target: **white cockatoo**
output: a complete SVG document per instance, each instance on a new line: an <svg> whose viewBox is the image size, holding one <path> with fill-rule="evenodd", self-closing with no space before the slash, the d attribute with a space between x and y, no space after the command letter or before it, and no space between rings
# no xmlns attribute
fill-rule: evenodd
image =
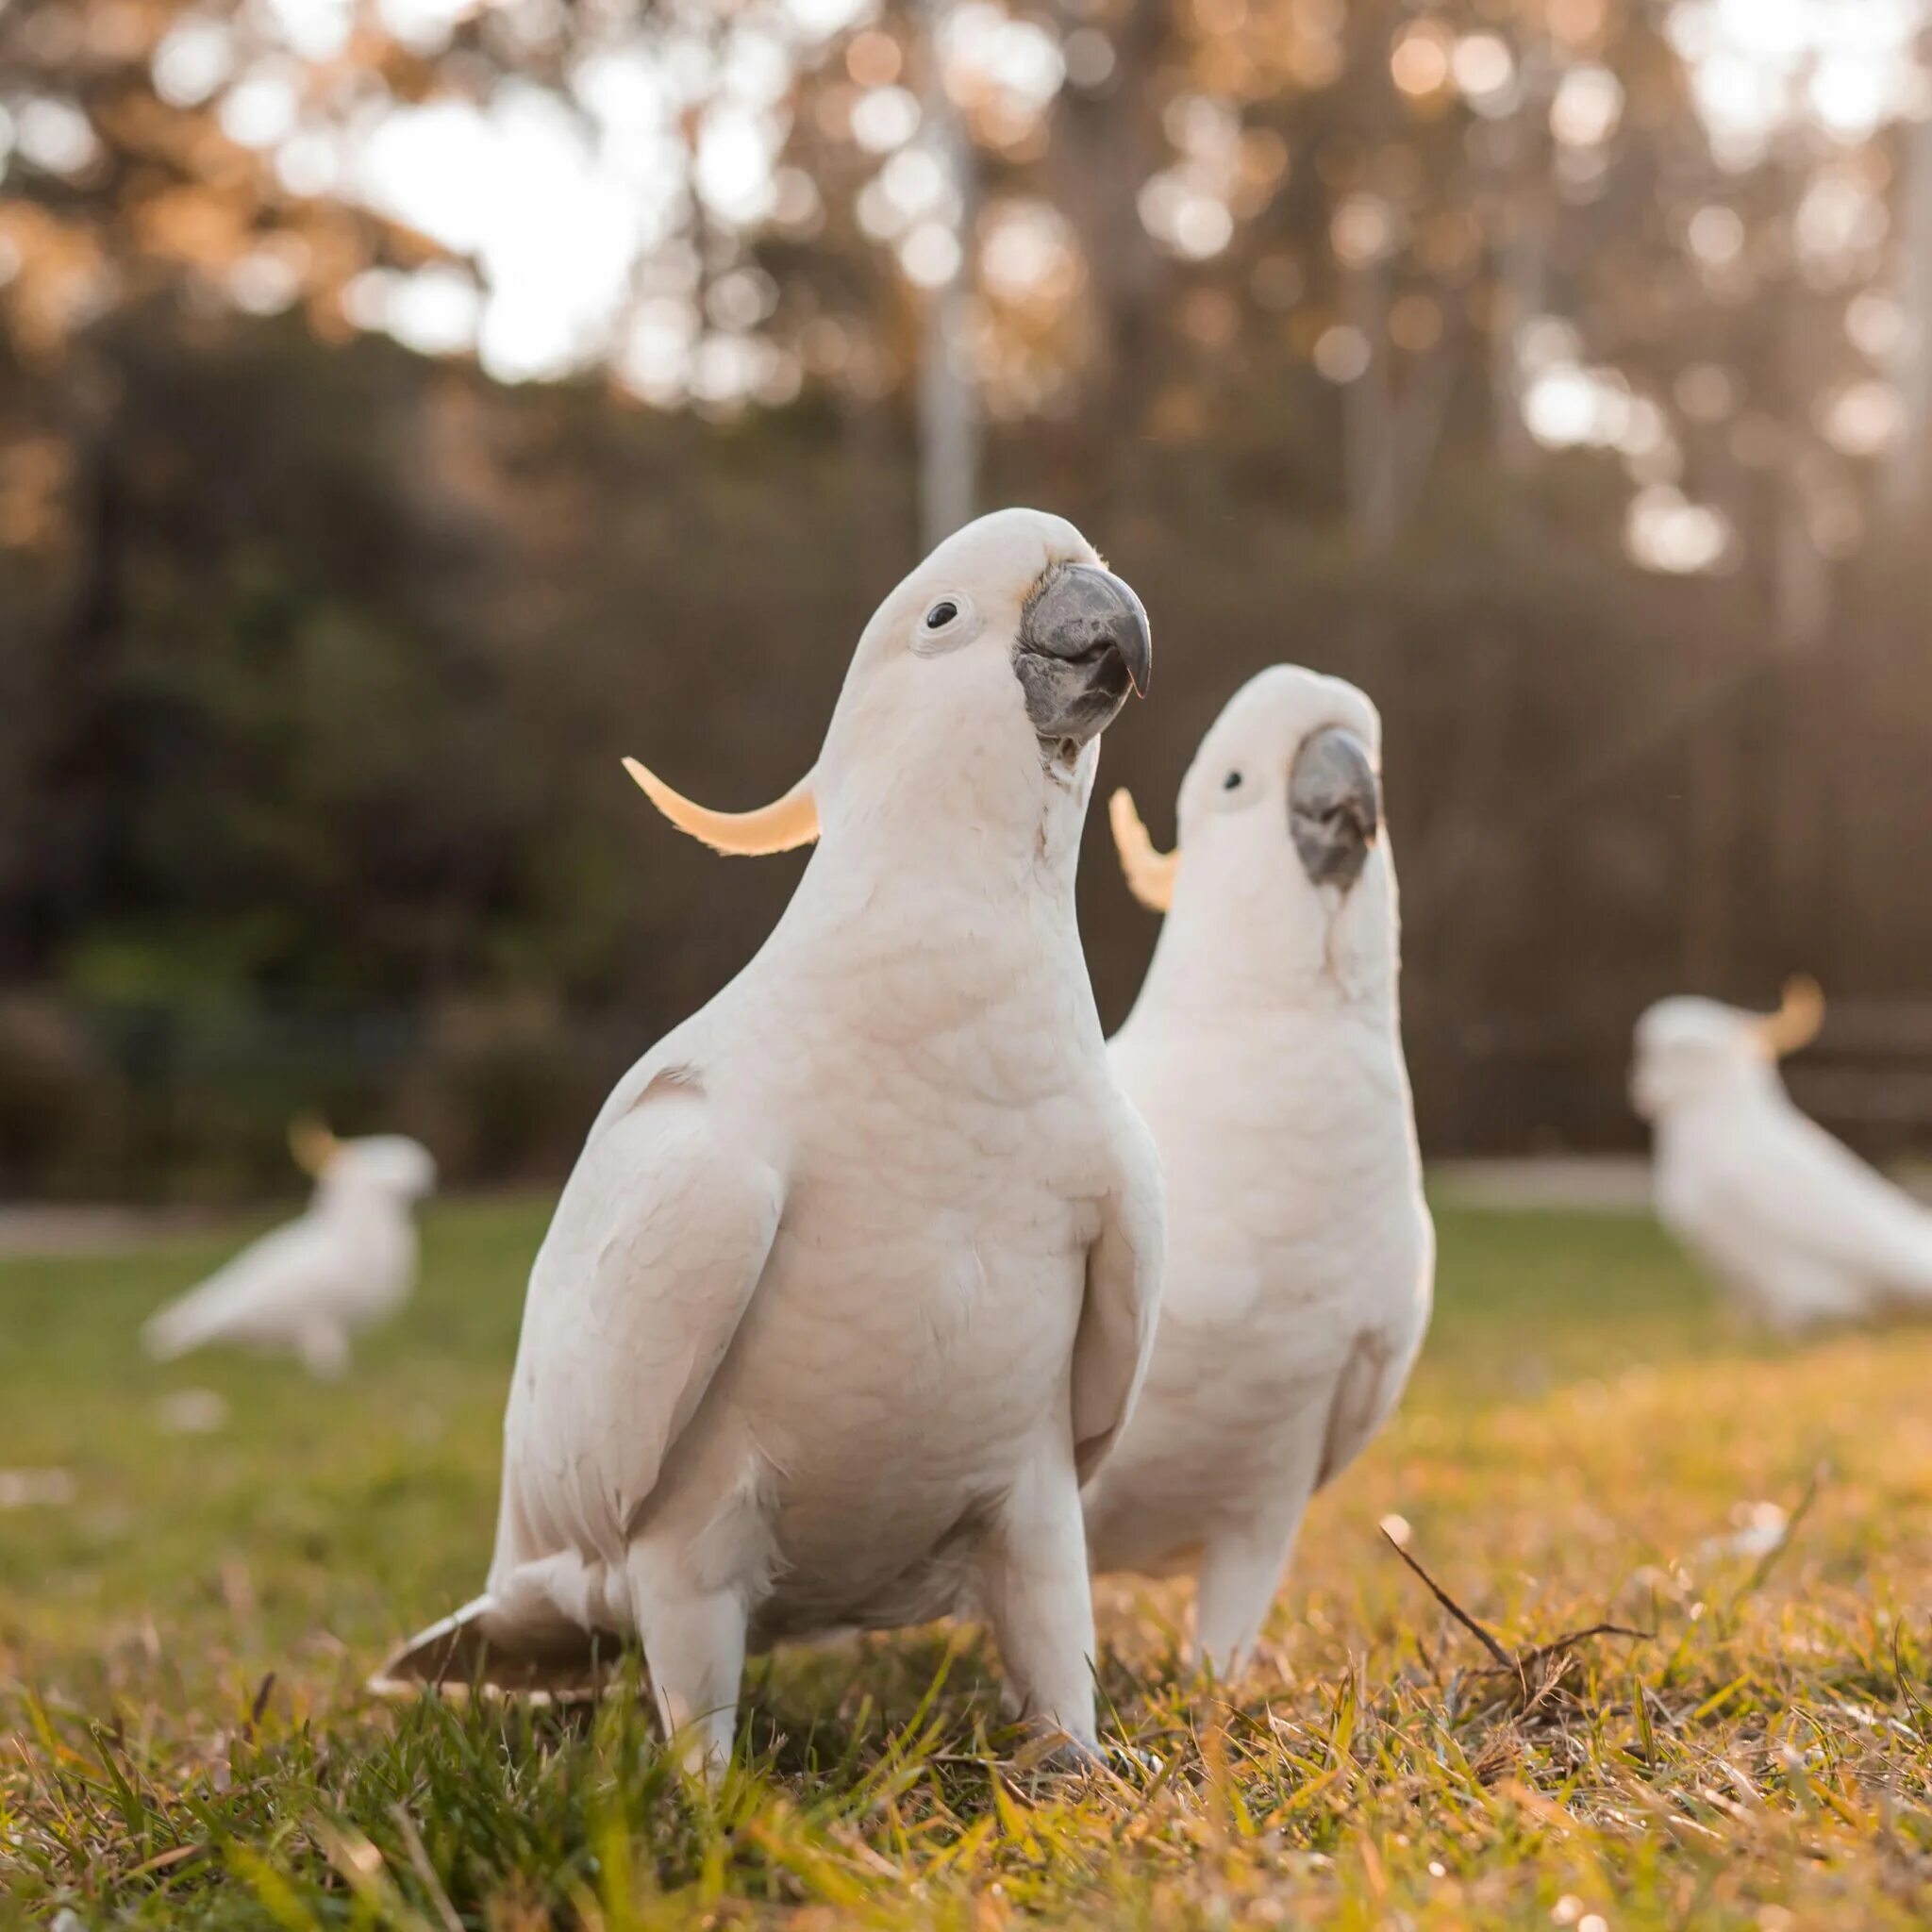
<svg viewBox="0 0 1932 1932"><path fill-rule="evenodd" d="M1094 1749L1093 1629L1077 1486L1107 1453L1132 1404L1153 1332L1163 1239L1158 1157L1111 1074L1075 926L1074 863L1102 731L1150 671L1150 635L1140 602L1069 523L1008 509L954 534L890 594L863 631L814 769L772 808L738 815L703 810L634 764L632 774L674 823L727 854L818 845L769 941L731 984L636 1063L593 1125L533 1269L509 1403L496 1548L483 1595L405 1647L377 1687L425 1680L571 1691L623 1637L639 1639L662 1722L691 1767L715 1777L728 1757L746 1648L844 1628L897 1626L972 1609L991 1624L1016 1705L1081 1758Z"/></svg>
<svg viewBox="0 0 1932 1932"><path fill-rule="evenodd" d="M1423 1340L1432 1304L1434 1252L1399 1027L1396 882L1379 801L1380 718L1359 689L1301 668L1274 666L1236 693L1205 739L1179 792L1177 851L1158 853L1124 791L1112 798L1115 837L1135 895L1167 915L1140 998L1109 1050L1122 1083L1151 1128L1166 1167L1169 1261L1153 1361L1134 1419L1084 1498L1095 1571L1196 1572L1198 1657L1224 1681L1241 1672L1260 1631L1312 1493L1354 1460L1394 1407Z"/></svg>
<svg viewBox="0 0 1932 1932"><path fill-rule="evenodd" d="M317 1377L335 1378L348 1367L352 1337L390 1316L406 1301L415 1283L419 1245L412 1209L436 1187L436 1166L428 1151L412 1139L390 1134L340 1141L318 1124L299 1122L291 1131L291 1152L316 1183L308 1207L300 1218L260 1238L206 1280L154 1314L142 1337L149 1355L164 1361L211 1343L233 1343L264 1351L294 1353Z"/></svg>
<svg viewBox="0 0 1932 1932"><path fill-rule="evenodd" d="M1636 1026L1632 1104L1654 1126L1654 1198L1660 1221L1705 1264L1745 1311L1784 1331L1908 1307L1932 1307L1932 1215L1797 1109L1777 1073L1777 1060L1809 1044L1823 1024L1824 1000L1815 983L1801 978L1788 985L1779 1012L1762 1016L1697 997L1670 997L1648 1008Z"/></svg>

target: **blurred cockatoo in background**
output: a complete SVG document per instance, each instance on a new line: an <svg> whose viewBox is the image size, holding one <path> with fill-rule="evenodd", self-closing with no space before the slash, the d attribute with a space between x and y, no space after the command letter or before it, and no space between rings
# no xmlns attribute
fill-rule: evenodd
<svg viewBox="0 0 1932 1932"><path fill-rule="evenodd" d="M1148 1381L1120 1446L1085 1492L1095 1571L1197 1571L1196 1640L1201 1658L1224 1679L1241 1671L1260 1631L1311 1495L1357 1456L1397 1403L1432 1308L1434 1252L1398 1024L1396 884L1379 798L1380 718L1357 688L1294 666L1264 671L1236 693L1206 738L1180 791L1178 850L1158 853L1124 791L1113 796L1114 831L1132 890L1166 918L1140 1000L1109 1049L1122 1083L1152 1128L1166 1169L1170 1236L1163 1304Z"/></svg>
<svg viewBox="0 0 1932 1932"><path fill-rule="evenodd" d="M413 1208L435 1189L436 1167L426 1149L413 1140L392 1134L341 1141L318 1123L303 1122L291 1128L291 1151L316 1183L308 1209L299 1219L258 1239L211 1276L155 1314L142 1331L147 1352L162 1361L217 1341L297 1355L317 1377L334 1378L347 1368L353 1336L394 1313L414 1288L419 1255Z"/></svg>
<svg viewBox="0 0 1932 1932"><path fill-rule="evenodd" d="M816 766L773 808L741 815L703 810L637 766L632 773L674 823L728 854L819 845L764 948L721 994L639 1060L594 1124L533 1269L508 1414L497 1546L484 1595L408 1645L377 1678L575 1690L624 1637L640 1640L663 1724L712 1777L729 1756L746 1648L855 1626L890 1628L965 1609L991 1623L1018 1709L1064 1734L1076 1757L1095 1749L1092 1620L1078 1491L1127 1416L1153 1331L1162 1244L1158 1160L1110 1072L1075 924L1074 871L1102 731L1149 673L1151 641L1139 600L1065 521L1017 509L981 519L945 541L887 598L862 634Z"/></svg>
<svg viewBox="0 0 1932 1932"><path fill-rule="evenodd" d="M1636 1026L1632 1103L1654 1128L1654 1199L1659 1218L1711 1272L1746 1312L1785 1332L1912 1307L1932 1310L1932 1215L1797 1109L1778 1074L1777 1061L1809 1044L1823 1025L1824 999L1815 982L1792 980L1776 1013L1763 1016L1688 995L1665 999L1646 1010Z"/></svg>

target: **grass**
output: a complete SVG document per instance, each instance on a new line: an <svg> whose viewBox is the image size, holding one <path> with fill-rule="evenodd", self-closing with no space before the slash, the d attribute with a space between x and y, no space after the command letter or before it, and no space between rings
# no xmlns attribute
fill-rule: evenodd
<svg viewBox="0 0 1932 1932"><path fill-rule="evenodd" d="M1438 1324L1401 1420L1313 1514L1259 1669L1230 1697L1185 1680L1175 1662L1186 1592L1103 1587L1104 1687L1123 1732L1164 1762L1159 1774L1084 1787L1035 1781L997 1729L992 1672L973 1632L918 1632L759 1664L747 1688L746 1768L714 1805L679 1790L633 1697L585 1714L368 1702L358 1686L392 1640L475 1591L488 1557L502 1395L540 1210L497 1203L446 1207L430 1217L423 1291L342 1390L317 1389L288 1366L210 1354L157 1373L136 1352L141 1315L209 1265L232 1237L172 1241L129 1257L0 1262L0 1467L68 1473L72 1492L0 1512L0 1924L74 1912L80 1924L534 1928L791 1924L995 1928L1028 1919L1090 1926L1741 1927L1924 1926L1932 1913L1932 1331L1840 1337L1800 1350L1740 1335L1648 1224L1605 1217L1444 1212ZM1402 1517L1410 1552L1506 1652L1507 1669L1431 1595L1376 1527ZM226 1419L209 1433L179 1433L184 1390L218 1395ZM1565 1636L1607 1621L1647 1635Z"/></svg>

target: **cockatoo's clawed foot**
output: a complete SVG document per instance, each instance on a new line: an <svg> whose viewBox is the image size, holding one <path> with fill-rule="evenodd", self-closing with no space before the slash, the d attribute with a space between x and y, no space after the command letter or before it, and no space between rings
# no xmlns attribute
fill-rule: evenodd
<svg viewBox="0 0 1932 1932"><path fill-rule="evenodd" d="M1058 1730L1039 1732L1015 1757L1015 1771L1043 1777L1093 1777L1106 1774L1139 1786L1162 1769L1159 1758L1124 1744L1082 1740Z"/></svg>
<svg viewBox="0 0 1932 1932"><path fill-rule="evenodd" d="M1165 1761L1158 1755L1121 1742L1106 1746L1106 1755L1110 1771L1124 1781L1137 1786L1145 1785L1160 1775L1165 1768Z"/></svg>
<svg viewBox="0 0 1932 1932"><path fill-rule="evenodd" d="M715 1803L723 1790L729 1767L729 1761L720 1759L710 1752L682 1754L678 1764L689 1790L695 1796L701 1795L706 1804Z"/></svg>

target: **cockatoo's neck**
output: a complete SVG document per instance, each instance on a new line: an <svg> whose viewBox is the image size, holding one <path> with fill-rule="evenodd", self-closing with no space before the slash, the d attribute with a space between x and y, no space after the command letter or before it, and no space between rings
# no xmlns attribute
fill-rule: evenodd
<svg viewBox="0 0 1932 1932"><path fill-rule="evenodd" d="M1134 1023L1183 1014L1191 1025L1222 1015L1233 1021L1344 1012L1392 1023L1397 1009L1398 941L1395 878L1386 841L1346 894L1216 861L1212 847L1183 855L1171 904L1133 1019Z"/></svg>
<svg viewBox="0 0 1932 1932"><path fill-rule="evenodd" d="M350 1219L408 1216L410 1203L391 1187L352 1174L334 1176L325 1174L319 1180L311 1196L309 1211L315 1214Z"/></svg>
<svg viewBox="0 0 1932 1932"><path fill-rule="evenodd" d="M1659 1124L1673 1121L1689 1121L1704 1114L1721 1114L1734 1110L1759 1111L1767 1108L1790 1108L1793 1105L1775 1063L1753 1054L1742 1054L1714 1074L1707 1074L1680 1094L1667 1094L1658 1110Z"/></svg>
<svg viewBox="0 0 1932 1932"><path fill-rule="evenodd" d="M1101 1050L1101 1034L1081 953L1074 896L1084 791L1042 773L1037 754L1010 785L915 787L904 793L859 785L830 788L819 843L785 915L759 957L755 976L784 1006L797 1001L817 1025L831 1012L862 1039L945 1039L954 1050L982 1028L989 1042L1021 1037L1046 1042L1016 1073L1024 1091L1060 1079L1070 1064Z"/></svg>
<svg viewBox="0 0 1932 1932"><path fill-rule="evenodd" d="M1098 743L1089 744L1069 768L1050 764L1033 735L1004 717L982 723L967 717L909 719L884 742L869 742L865 758L831 762L820 779L821 838L807 881L817 890L861 888L872 904L908 891L929 905L955 900L974 913L1021 892L1063 908L1071 919L1081 833L1097 765Z"/></svg>

